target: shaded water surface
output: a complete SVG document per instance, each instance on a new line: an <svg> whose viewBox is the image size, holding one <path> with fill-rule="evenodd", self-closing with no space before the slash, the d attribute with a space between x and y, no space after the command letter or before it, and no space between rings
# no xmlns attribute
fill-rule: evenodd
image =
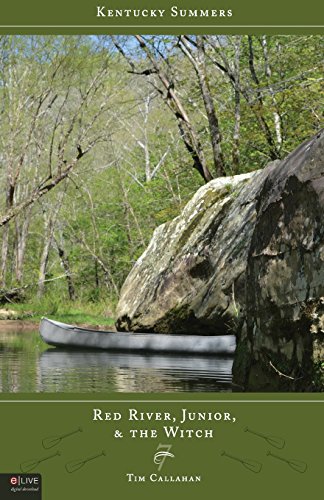
<svg viewBox="0 0 324 500"><path fill-rule="evenodd" d="M40 339L38 332L0 332L0 392L122 392L218 392L231 391L231 372L233 359L229 357L170 355L117 353L101 351L73 350L65 350L47 347Z"/></svg>

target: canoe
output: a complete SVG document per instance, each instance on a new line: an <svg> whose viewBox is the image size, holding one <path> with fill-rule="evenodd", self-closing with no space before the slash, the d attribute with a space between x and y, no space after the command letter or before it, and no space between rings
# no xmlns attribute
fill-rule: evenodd
<svg viewBox="0 0 324 500"><path fill-rule="evenodd" d="M191 353L207 355L224 354L232 355L235 351L236 344L235 337L231 335L213 336L174 334L143 333L100 331L82 328L52 320L43 317L40 324L40 334L42 338L47 344L55 346L94 349L112 350L117 351L171 353Z"/></svg>

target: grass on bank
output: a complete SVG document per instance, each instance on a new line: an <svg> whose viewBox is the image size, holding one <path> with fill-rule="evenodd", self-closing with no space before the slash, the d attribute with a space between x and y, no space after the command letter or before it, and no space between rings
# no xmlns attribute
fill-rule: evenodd
<svg viewBox="0 0 324 500"><path fill-rule="evenodd" d="M11 319L17 319L34 322L39 322L42 316L57 320L65 323L94 325L107 326L113 326L115 320L114 315L114 305L101 302L96 303L90 302L85 303L76 301L74 302L63 302L55 297L47 297L40 300L35 298L25 303L12 303L1 307L4 309L15 311L15 316Z"/></svg>

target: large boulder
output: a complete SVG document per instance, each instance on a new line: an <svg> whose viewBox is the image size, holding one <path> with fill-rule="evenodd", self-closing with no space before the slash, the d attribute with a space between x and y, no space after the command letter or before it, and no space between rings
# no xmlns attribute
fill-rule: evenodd
<svg viewBox="0 0 324 500"><path fill-rule="evenodd" d="M324 340L324 133L322 132L300 146L275 168L270 170L260 193L257 209L258 213L248 257L246 280L246 326L240 334L233 372L235 382L248 390L315 390L323 386L321 381Z"/></svg>
<svg viewBox="0 0 324 500"><path fill-rule="evenodd" d="M199 189L177 218L157 228L147 249L137 262L127 278L122 290L117 310L117 330L175 333L222 334L238 330L242 316L241 311L245 309L245 275L248 253L256 219L256 200L268 172L262 171L230 177L215 179Z"/></svg>
<svg viewBox="0 0 324 500"><path fill-rule="evenodd" d="M233 369L233 382L239 390L315 390L323 388L324 319L324 131L300 146L283 161L270 164L263 171L230 178L216 179L200 189L176 219L157 228L147 249L135 265L123 287L117 311L118 317L116 325L118 330L176 333L219 334L234 332L238 337Z"/></svg>

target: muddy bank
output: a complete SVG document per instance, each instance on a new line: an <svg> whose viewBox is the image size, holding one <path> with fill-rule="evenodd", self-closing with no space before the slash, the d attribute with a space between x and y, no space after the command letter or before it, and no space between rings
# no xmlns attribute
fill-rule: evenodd
<svg viewBox="0 0 324 500"><path fill-rule="evenodd" d="M0 323L0 334L3 332L7 333L10 332L32 332L38 330L39 324L40 323L28 320L1 320Z"/></svg>

